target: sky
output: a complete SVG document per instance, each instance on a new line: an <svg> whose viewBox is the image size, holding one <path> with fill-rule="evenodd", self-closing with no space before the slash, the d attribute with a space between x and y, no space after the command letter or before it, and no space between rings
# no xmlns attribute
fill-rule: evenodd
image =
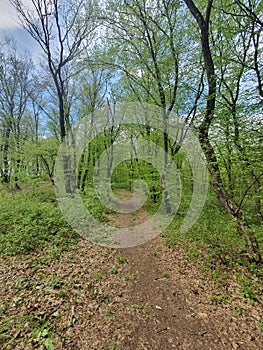
<svg viewBox="0 0 263 350"><path fill-rule="evenodd" d="M12 29L16 24L14 20L15 16L15 12L10 5L8 0L1 0L1 4L0 21L0 28L3 29Z"/></svg>
<svg viewBox="0 0 263 350"><path fill-rule="evenodd" d="M17 43L17 45L21 51L28 51L34 55L39 51L38 45L23 28L19 25L17 16L15 11L10 4L8 0L0 0L0 36L7 35L13 37ZM23 0L25 4L29 4L31 0Z"/></svg>

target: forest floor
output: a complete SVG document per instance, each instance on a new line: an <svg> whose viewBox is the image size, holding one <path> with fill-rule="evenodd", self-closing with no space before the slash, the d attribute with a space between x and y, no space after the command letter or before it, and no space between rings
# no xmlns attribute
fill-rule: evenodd
<svg viewBox="0 0 263 350"><path fill-rule="evenodd" d="M225 267L224 273L218 278L205 273L205 261L192 259L180 245L170 248L165 245L161 236L147 243L134 248L118 249L107 249L81 239L77 245L60 255L51 256L44 252L26 256L0 257L0 326L0 349L53 349L90 350L109 349L134 350L154 350L185 349L189 350L228 349L258 350L263 349L263 332L260 325L263 319L262 300L255 302L240 295L240 286L236 276L242 274L243 267ZM108 218L112 225L123 227L132 225L147 219L147 213L141 208L136 217L131 214L121 214Z"/></svg>

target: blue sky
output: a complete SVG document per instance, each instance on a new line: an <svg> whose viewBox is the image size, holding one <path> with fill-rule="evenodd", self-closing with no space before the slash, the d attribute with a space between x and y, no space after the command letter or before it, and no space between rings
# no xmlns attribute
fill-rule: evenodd
<svg viewBox="0 0 263 350"><path fill-rule="evenodd" d="M22 51L26 50L30 52L34 55L40 51L37 44L23 28L19 25L15 10L13 9L8 0L1 0L0 23L0 36L5 35L12 36L16 41L18 46ZM24 4L30 3L30 0L24 0Z"/></svg>

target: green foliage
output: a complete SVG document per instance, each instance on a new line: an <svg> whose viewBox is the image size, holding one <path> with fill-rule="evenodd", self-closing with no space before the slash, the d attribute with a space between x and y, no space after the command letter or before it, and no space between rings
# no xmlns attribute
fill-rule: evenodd
<svg viewBox="0 0 263 350"><path fill-rule="evenodd" d="M134 312L141 312L143 309L143 307L136 304L132 305L131 311L132 310Z"/></svg>
<svg viewBox="0 0 263 350"><path fill-rule="evenodd" d="M110 307L107 312L105 316L108 318L115 318L116 314L116 310L114 308Z"/></svg>
<svg viewBox="0 0 263 350"><path fill-rule="evenodd" d="M230 300L229 296L224 295L220 294L222 295L214 295L211 297L211 301L215 303L216 304L225 304L229 302Z"/></svg>
<svg viewBox="0 0 263 350"><path fill-rule="evenodd" d="M260 288L261 286L257 277L255 275L254 278L252 280L247 276L241 276L237 278L240 280L241 284L241 292L243 297L250 300L258 302L260 299L260 295L256 293L258 293L260 292Z"/></svg>
<svg viewBox="0 0 263 350"><path fill-rule="evenodd" d="M126 258L122 256L118 256L117 259L117 260L119 264L123 264L127 262L127 258Z"/></svg>
<svg viewBox="0 0 263 350"><path fill-rule="evenodd" d="M120 343L116 341L113 341L107 344L105 344L100 347L100 350L119 350L120 348Z"/></svg>
<svg viewBox="0 0 263 350"><path fill-rule="evenodd" d="M60 289L64 284L65 283L63 279L59 278L54 278L51 283L50 286L55 289Z"/></svg>
<svg viewBox="0 0 263 350"><path fill-rule="evenodd" d="M166 240L166 245L173 246L180 242L187 242L196 244L197 247L207 247L213 256L217 258L223 258L227 259L228 256L238 256L237 252L244 248L244 241L237 233L235 224L230 219L224 209L220 205L212 192L209 192L204 208L199 218L192 228L184 234L180 233L180 227L187 214L190 196L183 194L178 212L173 221L163 235ZM192 253L199 257L199 252L197 251Z"/></svg>
<svg viewBox="0 0 263 350"><path fill-rule="evenodd" d="M95 277L97 281L98 280L102 280L103 278L103 272L99 272L101 271L97 272Z"/></svg>
<svg viewBox="0 0 263 350"><path fill-rule="evenodd" d="M1 201L0 202L0 253L10 255L19 254L27 254L31 252L51 249L52 253L56 248L56 254L63 250L67 249L70 245L76 243L78 239L78 235L74 232L70 228L63 217L61 212L56 203L54 193L52 189L47 189L42 188L38 189L27 189L12 195L4 191L0 192Z"/></svg>
<svg viewBox="0 0 263 350"><path fill-rule="evenodd" d="M118 274L118 269L116 267L112 267L109 272L111 273L109 274Z"/></svg>
<svg viewBox="0 0 263 350"><path fill-rule="evenodd" d="M92 216L101 222L107 222L107 218L106 218L105 214L112 213L112 211L110 210L105 206L101 202L96 193L95 189L91 186L87 187L89 188L86 188L85 194L81 193L82 200L88 211Z"/></svg>
<svg viewBox="0 0 263 350"><path fill-rule="evenodd" d="M235 307L235 309L238 315L242 315L243 311L243 310L242 306L238 305Z"/></svg>
<svg viewBox="0 0 263 350"><path fill-rule="evenodd" d="M252 277L238 277L242 297L259 303L262 291L260 288L260 281L263 275L263 265L248 261L244 255L246 249L243 237L237 234L236 226L230 219L226 212L222 208L212 192L210 190L204 208L198 220L190 230L184 234L180 233L180 227L186 215L189 204L189 198L183 195L179 211L174 220L166 230L163 235L167 245L172 247L178 244L183 246L187 252L190 259L197 261L203 260L202 270L216 280L220 287L228 283L229 274L224 271L224 265L233 266L242 265ZM260 225L250 226L254 231L259 243L260 250L263 251L262 232ZM215 303L222 303L226 302L225 295L212 297Z"/></svg>
<svg viewBox="0 0 263 350"><path fill-rule="evenodd" d="M55 350L55 348L53 342L51 338L47 338L46 340L45 338L44 344L46 349L49 350Z"/></svg>

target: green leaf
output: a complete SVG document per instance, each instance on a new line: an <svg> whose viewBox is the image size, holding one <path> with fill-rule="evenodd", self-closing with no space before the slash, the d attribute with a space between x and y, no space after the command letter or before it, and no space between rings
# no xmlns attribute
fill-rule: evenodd
<svg viewBox="0 0 263 350"><path fill-rule="evenodd" d="M53 342L51 338L47 338L44 343L46 349L49 350L55 350L55 348Z"/></svg>
<svg viewBox="0 0 263 350"><path fill-rule="evenodd" d="M44 337L46 337L48 335L48 331L49 330L45 329L41 332L41 336Z"/></svg>
<svg viewBox="0 0 263 350"><path fill-rule="evenodd" d="M59 315L59 311L57 311L53 313L52 316L54 317L58 317Z"/></svg>

